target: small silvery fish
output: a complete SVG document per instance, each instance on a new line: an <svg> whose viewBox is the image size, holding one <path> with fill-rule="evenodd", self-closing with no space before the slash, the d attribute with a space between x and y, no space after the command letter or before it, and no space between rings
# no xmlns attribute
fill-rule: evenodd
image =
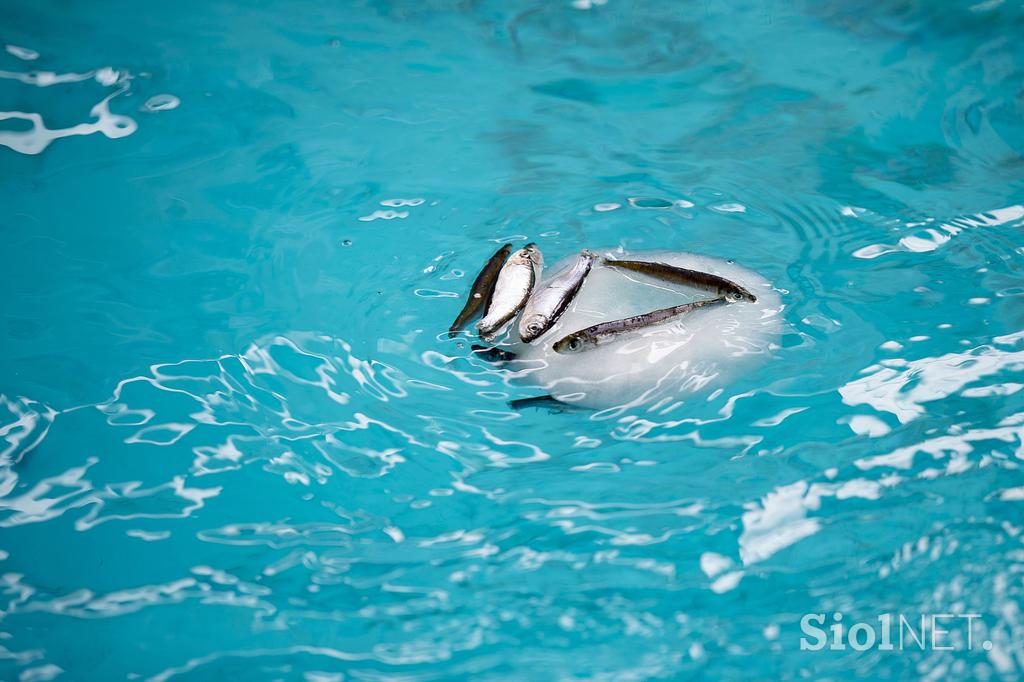
<svg viewBox="0 0 1024 682"><path fill-rule="evenodd" d="M489 340L521 310L529 298L540 276L543 259L539 248L533 243L529 243L510 257L499 272L490 305L485 316L476 326L482 339Z"/></svg>
<svg viewBox="0 0 1024 682"><path fill-rule="evenodd" d="M449 337L454 336L475 315L481 310L486 311L493 293L498 275L502 266L508 258L512 248L512 244L505 244L493 254L478 275L473 284L467 302L449 330Z"/></svg>
<svg viewBox="0 0 1024 682"><path fill-rule="evenodd" d="M742 299L752 302L756 302L756 297L746 289L732 281L720 276L700 271L688 269L657 262L603 259L606 265L641 273L659 279L692 287L711 292L735 300Z"/></svg>
<svg viewBox="0 0 1024 682"><path fill-rule="evenodd" d="M728 303L726 298L720 297L713 299L702 300L657 310L623 319L600 323L565 336L554 344L554 350L559 353L569 353L587 350L607 341L611 340L622 334L661 323L676 317L704 307Z"/></svg>
<svg viewBox="0 0 1024 682"><path fill-rule="evenodd" d="M522 341L530 343L544 333L555 323L578 293L597 256L589 250L583 250L571 268L553 278L545 285L536 291L527 303L519 324L519 333Z"/></svg>

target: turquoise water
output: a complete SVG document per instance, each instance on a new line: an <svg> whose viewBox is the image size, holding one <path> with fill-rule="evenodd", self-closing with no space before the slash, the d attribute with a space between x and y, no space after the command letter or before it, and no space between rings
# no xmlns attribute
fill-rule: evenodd
<svg viewBox="0 0 1024 682"><path fill-rule="evenodd" d="M214 3L4 2L0 38L0 217L3 226L0 379L0 679L211 679L843 679L866 673L927 679L1016 678L1024 667L1024 390L1024 11L1019 2L522 2ZM786 329L771 360L711 394L668 411L631 410L612 419L507 408L506 399L527 397L445 335L478 268L499 242L535 240L552 262L586 245L697 251L761 272L782 292ZM952 650L800 650L802 615L841 612L848 624L890 614L980 613L970 651L955 627Z"/></svg>

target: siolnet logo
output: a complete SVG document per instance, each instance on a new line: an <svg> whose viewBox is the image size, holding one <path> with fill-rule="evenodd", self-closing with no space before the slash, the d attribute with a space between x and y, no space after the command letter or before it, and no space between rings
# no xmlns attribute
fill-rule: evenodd
<svg viewBox="0 0 1024 682"><path fill-rule="evenodd" d="M973 650L978 644L974 636L976 621L980 621L981 614L921 614L917 617L888 613L879 615L875 622L855 622L847 626L842 613L836 612L827 617L825 613L808 613L801 618L800 627L803 635L800 640L800 649L807 651L820 651L824 649L865 651L872 648L881 651L928 650ZM982 649L989 652L994 645L987 639L979 643Z"/></svg>

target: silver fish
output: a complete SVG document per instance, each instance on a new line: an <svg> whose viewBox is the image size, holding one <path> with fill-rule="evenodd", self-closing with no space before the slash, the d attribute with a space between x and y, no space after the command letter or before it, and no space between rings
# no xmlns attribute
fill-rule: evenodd
<svg viewBox="0 0 1024 682"><path fill-rule="evenodd" d="M655 325L704 307L728 303L724 296L713 299L701 300L653 311L632 317L600 323L565 336L554 344L553 349L559 353L569 353L587 350L627 332Z"/></svg>
<svg viewBox="0 0 1024 682"><path fill-rule="evenodd" d="M519 333L522 341L529 343L547 331L559 318L578 293L595 260L599 257L589 250L583 250L571 268L556 276L532 295L527 303L519 324Z"/></svg>
<svg viewBox="0 0 1024 682"><path fill-rule="evenodd" d="M499 273L489 307L485 316L476 326L482 338L489 340L524 307L540 277L543 261L542 255L538 247L533 243L529 243L510 257Z"/></svg>
<svg viewBox="0 0 1024 682"><path fill-rule="evenodd" d="M740 285L723 277L709 273L679 267L659 262L654 262L604 259L604 264L609 266L641 273L659 279L700 289L733 299L744 299L751 302L756 302L756 296Z"/></svg>

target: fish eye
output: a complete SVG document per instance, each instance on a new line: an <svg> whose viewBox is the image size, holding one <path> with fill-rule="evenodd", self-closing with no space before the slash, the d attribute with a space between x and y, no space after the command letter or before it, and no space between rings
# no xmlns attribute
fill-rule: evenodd
<svg viewBox="0 0 1024 682"><path fill-rule="evenodd" d="M569 346L570 350L579 350L582 344L578 338L572 338L569 342Z"/></svg>
<svg viewBox="0 0 1024 682"><path fill-rule="evenodd" d="M527 330L532 333L536 333L540 331L542 326L539 321L530 322L527 326Z"/></svg>

